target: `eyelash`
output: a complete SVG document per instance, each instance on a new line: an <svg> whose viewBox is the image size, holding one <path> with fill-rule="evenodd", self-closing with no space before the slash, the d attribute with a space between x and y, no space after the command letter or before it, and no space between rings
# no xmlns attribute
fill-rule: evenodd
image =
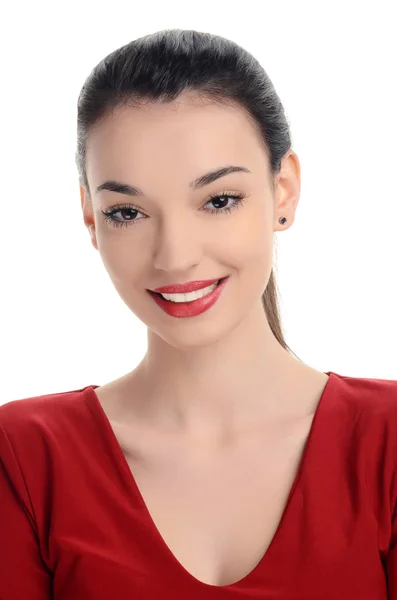
<svg viewBox="0 0 397 600"><path fill-rule="evenodd" d="M101 211L105 218L105 222L108 222L110 226L118 227L134 225L144 220L144 218L140 219L121 221L115 218L114 215L118 212L128 210L139 213L141 212L138 208L132 205L124 204L118 204L106 211ZM235 209L240 207L246 197L244 194L238 193L230 193L226 191L212 196L206 201L205 205L212 201L221 199L222 198L233 198L235 201L231 207L226 207L218 209L212 209L208 212L219 214L230 212Z"/></svg>

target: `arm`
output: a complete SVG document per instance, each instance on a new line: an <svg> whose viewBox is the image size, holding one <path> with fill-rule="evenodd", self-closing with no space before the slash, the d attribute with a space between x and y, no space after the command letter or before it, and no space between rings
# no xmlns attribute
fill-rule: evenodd
<svg viewBox="0 0 397 600"><path fill-rule="evenodd" d="M52 596L52 577L41 557L37 532L33 513L29 500L29 496L24 483L24 479L14 452L5 432L0 425L0 598L6 600L50 600Z"/></svg>
<svg viewBox="0 0 397 600"><path fill-rule="evenodd" d="M394 513L392 523L392 530L391 543L389 549L386 566L387 583L388 593L388 598L391 600L397 600L397 504Z"/></svg>

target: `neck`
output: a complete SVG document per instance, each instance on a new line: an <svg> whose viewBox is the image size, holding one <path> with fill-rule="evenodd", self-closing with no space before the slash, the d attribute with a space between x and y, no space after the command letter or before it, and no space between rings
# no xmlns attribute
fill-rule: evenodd
<svg viewBox="0 0 397 600"><path fill-rule="evenodd" d="M151 421L167 428L196 433L224 430L234 430L251 425L261 417L271 419L281 413L288 400L287 390L294 389L294 384L305 369L310 369L294 357L280 345L270 328L261 303L230 333L211 345L184 349L171 346L153 332L148 331L148 348L145 357L132 374L144 401L140 409Z"/></svg>

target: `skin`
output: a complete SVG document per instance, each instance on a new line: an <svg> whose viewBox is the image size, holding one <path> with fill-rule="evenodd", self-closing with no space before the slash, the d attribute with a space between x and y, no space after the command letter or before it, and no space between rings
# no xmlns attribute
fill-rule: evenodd
<svg viewBox="0 0 397 600"><path fill-rule="evenodd" d="M313 413L316 401L306 392L322 390L329 377L302 363L281 347L269 327L261 300L271 272L273 256L273 232L288 230L293 225L300 192L300 163L295 151L289 150L272 188L267 155L258 133L242 108L199 101L195 95L186 93L171 104L148 104L143 107L118 109L93 127L87 142L87 175L91 195L81 185L80 192L84 223L114 285L124 302L148 328L148 350L142 362L131 372L99 389L112 390L112 401L107 410L125 424L137 419L162 431L172 431L195 443L205 438L207 448L216 448L226 434L230 439L249 428L279 420ZM223 277L230 276L218 302L208 311L194 318L172 318L162 311L145 291L168 284ZM121 202L139 210L135 223L125 227L111 227L100 213ZM188 183L206 172L225 165L240 165L249 169L251 173L232 173L194 192ZM243 193L245 202L230 212L214 214L209 211L217 207L209 201L210 194ZM142 188L144 196L132 197L109 191L94 192L108 178ZM122 221L132 213L115 214ZM284 226L278 222L281 216L288 218ZM235 201L232 197L226 205L232 206Z"/></svg>
<svg viewBox="0 0 397 600"><path fill-rule="evenodd" d="M148 328L148 349L141 363L129 373L95 390L132 472L152 522L181 567L199 581L215 586L225 586L244 578L264 556L276 535L299 464L316 408L329 376L299 361L279 345L268 324L261 300L272 270L274 232L287 230L293 224L300 191L300 167L298 157L292 150L286 156L272 187L267 154L255 129L243 109L200 102L194 96L185 94L172 104L119 109L92 128L87 144L87 174L91 195L81 186L81 201L85 225L111 279L124 302ZM197 317L176 319L167 315L154 302L145 289L195 280L230 277L215 306ZM121 202L139 210L136 223L125 227L111 227L100 213ZM248 168L251 173L232 173L194 192L188 183L207 172L226 165L239 165ZM208 212L220 205L209 202L209 196L226 192L243 194L246 200L234 211L217 214ZM109 191L94 192L106 180L116 180L142 189L145 195L133 198ZM135 213L129 212L115 215L122 220ZM277 222L282 215L288 219L284 226Z"/></svg>

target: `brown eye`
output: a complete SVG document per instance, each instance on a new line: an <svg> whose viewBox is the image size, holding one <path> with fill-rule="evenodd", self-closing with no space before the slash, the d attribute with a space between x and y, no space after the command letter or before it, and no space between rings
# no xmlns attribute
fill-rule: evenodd
<svg viewBox="0 0 397 600"><path fill-rule="evenodd" d="M229 212L235 208L239 208L245 196L241 194L223 193L212 196L206 204L212 204L214 208L210 209L210 212L215 213L220 213ZM234 201L231 205L227 205L230 201Z"/></svg>
<svg viewBox="0 0 397 600"><path fill-rule="evenodd" d="M136 208L129 206L117 206L105 211L101 211L105 218L105 222L107 222L112 226L119 227L137 223L143 219L136 219L138 214L143 214ZM121 219L115 216L118 212L122 215Z"/></svg>

